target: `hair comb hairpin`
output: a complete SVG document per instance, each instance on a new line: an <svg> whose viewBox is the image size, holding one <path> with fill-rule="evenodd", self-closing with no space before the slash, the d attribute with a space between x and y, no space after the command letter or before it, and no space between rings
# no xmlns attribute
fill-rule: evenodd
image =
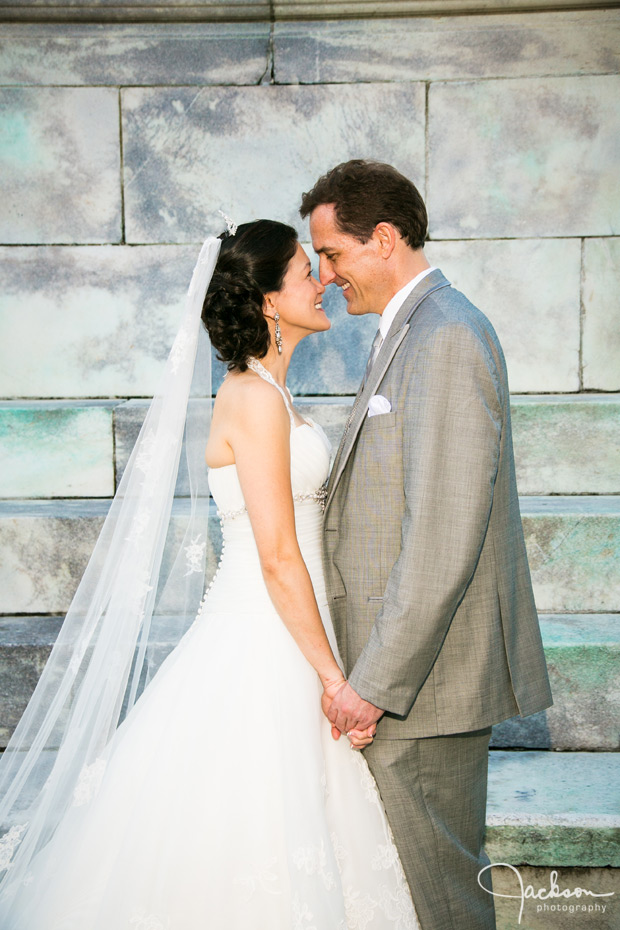
<svg viewBox="0 0 620 930"><path fill-rule="evenodd" d="M227 228L227 232L229 236L235 236L238 227L237 226L230 217L227 216L222 210L218 210L218 213L222 216L226 223Z"/></svg>

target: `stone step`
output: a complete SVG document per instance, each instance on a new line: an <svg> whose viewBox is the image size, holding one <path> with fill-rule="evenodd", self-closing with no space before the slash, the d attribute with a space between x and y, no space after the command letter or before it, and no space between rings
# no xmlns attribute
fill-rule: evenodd
<svg viewBox="0 0 620 930"><path fill-rule="evenodd" d="M492 862L524 863L543 866L620 866L620 753L561 753L538 751L515 752L495 750L490 752L486 847Z"/></svg>
<svg viewBox="0 0 620 930"><path fill-rule="evenodd" d="M114 492L114 471L119 480L141 426L148 404L146 400L110 400L0 402L0 470L2 474L2 496L7 498L108 497ZM620 493L620 394L584 394L580 395L512 395L512 414L517 476L520 493L524 495L559 494L601 494ZM323 424L335 449L338 444L352 401L351 397L323 398L304 397L299 400L300 408ZM186 493L187 481L181 476L180 491Z"/></svg>
<svg viewBox="0 0 620 930"><path fill-rule="evenodd" d="M592 615L541 615L541 628L555 704L547 710L524 719L518 718L503 722L494 728L492 746L499 749L619 750L620 691L617 686L617 671L620 666L620 614ZM30 697L62 623L62 617L28 616L7 616L0 619L0 747L4 746ZM162 624L162 632L158 640L162 660L169 649L171 640Z"/></svg>
<svg viewBox="0 0 620 930"><path fill-rule="evenodd" d="M543 613L574 612L615 613L620 600L620 496L532 497L521 498L523 522L538 609ZM6 500L0 502L0 614L54 614L66 611L88 559L109 506L109 500ZM180 498L174 506L180 532L187 502ZM219 537L217 519L213 516L213 540Z"/></svg>
<svg viewBox="0 0 620 930"><path fill-rule="evenodd" d="M558 888L578 886L607 897L584 897L587 904L607 904L607 913L617 913L620 871L620 755L613 753L568 753L491 751L489 755L489 783L487 813L486 848L491 863L494 891L512 896L510 901L497 897L499 930L515 930L520 904L519 874L524 885L532 883L534 889L550 887L551 871L555 871ZM524 901L525 929L550 925L530 922L537 911L537 900ZM54 752L46 752L40 761L38 782L41 787L50 773ZM597 919L596 928L617 928L617 922ZM9 823L0 825L0 833L10 827ZM566 927L562 922L552 926Z"/></svg>
<svg viewBox="0 0 620 930"><path fill-rule="evenodd" d="M496 748L620 751L620 735L618 725L620 718L620 691L618 687L618 670L620 666L620 614L542 614L539 619L554 700L553 707L525 718L514 718L493 727L492 746Z"/></svg>
<svg viewBox="0 0 620 930"><path fill-rule="evenodd" d="M620 599L620 496L540 497L534 496L521 498L521 511L530 567L538 609L543 612L617 612Z"/></svg>

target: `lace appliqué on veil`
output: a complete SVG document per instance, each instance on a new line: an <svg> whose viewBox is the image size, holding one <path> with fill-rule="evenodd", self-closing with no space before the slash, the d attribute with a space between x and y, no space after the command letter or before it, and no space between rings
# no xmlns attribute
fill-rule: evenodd
<svg viewBox="0 0 620 930"><path fill-rule="evenodd" d="M172 374L176 375L181 365L184 361L193 343L192 334L188 327L179 330L174 342L170 353L171 367Z"/></svg>
<svg viewBox="0 0 620 930"><path fill-rule="evenodd" d="M203 564L206 547L206 541L200 542L203 534L201 533L193 539L189 545L184 548L186 556L186 564L188 569L184 576L186 577L193 573L203 571Z"/></svg>
<svg viewBox="0 0 620 930"><path fill-rule="evenodd" d="M28 826L28 822L12 826L8 832L0 839L0 870L7 870L11 868L13 856Z"/></svg>
<svg viewBox="0 0 620 930"><path fill-rule="evenodd" d="M104 759L99 758L89 765L84 766L81 771L73 793L73 807L79 807L88 804L94 797L99 789L105 770L107 764Z"/></svg>

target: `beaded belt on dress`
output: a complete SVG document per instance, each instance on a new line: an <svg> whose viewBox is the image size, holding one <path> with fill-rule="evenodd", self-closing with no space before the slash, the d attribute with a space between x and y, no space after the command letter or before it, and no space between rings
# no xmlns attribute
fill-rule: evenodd
<svg viewBox="0 0 620 930"><path fill-rule="evenodd" d="M293 495L293 500L297 503L311 500L319 503L324 510L327 493L326 485L322 485L318 490L305 493L298 492ZM247 513L247 508L244 506L236 510L224 511L217 510L217 515L221 521L234 519Z"/></svg>

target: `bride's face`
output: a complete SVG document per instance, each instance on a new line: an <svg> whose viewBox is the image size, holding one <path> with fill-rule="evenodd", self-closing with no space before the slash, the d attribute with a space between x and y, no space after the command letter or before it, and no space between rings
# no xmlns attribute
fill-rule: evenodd
<svg viewBox="0 0 620 930"><path fill-rule="evenodd" d="M295 254L290 261L280 291L265 294L265 314L272 319L276 310L280 315L280 328L285 339L285 332L301 337L310 333L323 331L329 329L331 325L322 306L322 297L325 291L325 286L312 276L310 260L299 242Z"/></svg>

